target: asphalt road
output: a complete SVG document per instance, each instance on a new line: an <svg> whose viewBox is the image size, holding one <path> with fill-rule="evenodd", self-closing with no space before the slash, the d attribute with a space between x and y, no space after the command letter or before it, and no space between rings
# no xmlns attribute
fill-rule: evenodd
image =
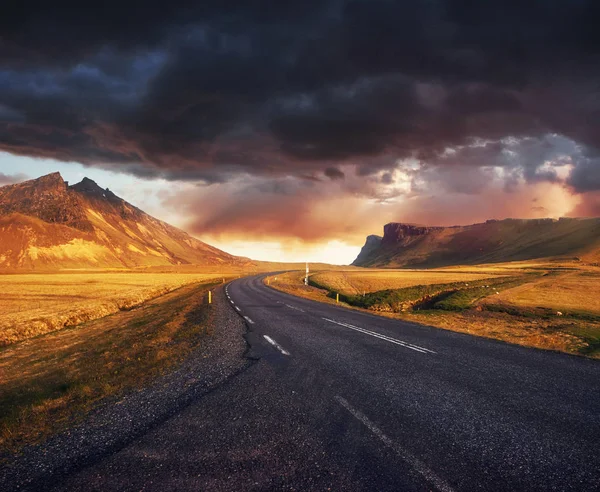
<svg viewBox="0 0 600 492"><path fill-rule="evenodd" d="M196 399L178 413L115 451L65 476L49 490L444 490L541 490L600 490L600 364L596 361L522 347L380 317L290 296L263 285L259 276L237 280L228 285L223 298L247 323L248 357L255 361L212 391Z"/></svg>
<svg viewBox="0 0 600 492"><path fill-rule="evenodd" d="M278 372L277 383L299 393L314 410L315 433L332 446L346 469L368 465L354 476L366 479L365 489L376 490L444 489L450 490L600 490L600 363L572 356L516 346L490 340L402 322L298 298L270 289L257 277L234 282L227 290L231 304L248 318L253 346L260 343Z"/></svg>

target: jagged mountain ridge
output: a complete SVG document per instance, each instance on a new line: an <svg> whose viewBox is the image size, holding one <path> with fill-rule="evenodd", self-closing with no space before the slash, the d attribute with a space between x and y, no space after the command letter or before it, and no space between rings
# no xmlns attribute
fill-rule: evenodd
<svg viewBox="0 0 600 492"><path fill-rule="evenodd" d="M231 255L198 240L181 230L151 216L122 199L107 189L103 189L90 179L85 178L79 183L69 186L58 172L36 179L17 184L0 187L0 269L10 269L105 268L189 264L210 265L233 264L246 264L250 260Z"/></svg>
<svg viewBox="0 0 600 492"><path fill-rule="evenodd" d="M352 264L356 266L393 268L398 267L434 267L464 264L474 264L529 260L543 258L560 258L583 259L596 263L600 258L600 218L561 218L559 219L517 219L489 220L484 223L463 226L441 227L431 227L399 223L391 223L384 225L384 236L369 236L359 255Z"/></svg>

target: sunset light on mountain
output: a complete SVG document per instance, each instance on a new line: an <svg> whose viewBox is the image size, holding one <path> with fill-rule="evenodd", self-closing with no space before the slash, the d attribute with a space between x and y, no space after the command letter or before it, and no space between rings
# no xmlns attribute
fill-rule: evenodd
<svg viewBox="0 0 600 492"><path fill-rule="evenodd" d="M69 0L5 2L0 17L0 491L237 491L441 491L600 491L600 1L595 0L202 0L70 2Z"/></svg>

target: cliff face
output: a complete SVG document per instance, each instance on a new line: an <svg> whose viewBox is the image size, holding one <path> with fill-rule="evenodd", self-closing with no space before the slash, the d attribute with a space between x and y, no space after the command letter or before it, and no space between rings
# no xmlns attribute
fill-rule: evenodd
<svg viewBox="0 0 600 492"><path fill-rule="evenodd" d="M186 233L147 214L87 178L70 187L57 172L34 180L0 188L0 270L75 268L104 268L183 264L246 264L248 260L230 255L190 236Z"/></svg>
<svg viewBox="0 0 600 492"><path fill-rule="evenodd" d="M462 264L486 263L560 257L587 258L591 261L596 261L600 256L600 219L562 218L558 220L552 219L517 219L489 220L484 223L465 226L443 227L429 227L398 223L392 223L384 225L384 235L378 245L367 242L352 265L358 266L381 267L429 267Z"/></svg>
<svg viewBox="0 0 600 492"><path fill-rule="evenodd" d="M382 247L394 245L403 242L407 239L425 235L435 231L442 230L442 227L429 227L411 224L395 223L389 223L384 226L384 235L381 243Z"/></svg>
<svg viewBox="0 0 600 492"><path fill-rule="evenodd" d="M374 235L370 235L366 237L366 241L359 254L352 264L353 265L360 265L364 261L368 261L370 255L375 251L381 246L382 238L381 236Z"/></svg>

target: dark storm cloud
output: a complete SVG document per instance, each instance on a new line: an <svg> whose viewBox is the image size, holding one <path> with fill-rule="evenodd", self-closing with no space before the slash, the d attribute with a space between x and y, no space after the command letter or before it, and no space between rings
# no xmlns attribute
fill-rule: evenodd
<svg viewBox="0 0 600 492"><path fill-rule="evenodd" d="M332 180L343 179L345 178L345 174L337 168L335 167L329 167L324 170L325 177L326 176Z"/></svg>
<svg viewBox="0 0 600 492"><path fill-rule="evenodd" d="M322 172L331 179L343 178L345 165L353 164L361 177L396 168L398 159L415 158L430 166L453 166L447 149L455 149L455 165L485 167L496 164L507 169L506 176L520 176L530 183L559 180L547 157L553 152L534 152L522 145L515 151L507 141L540 142L557 133L577 147L581 155L595 155L600 141L600 62L600 30L596 28L600 5L592 0L492 1L441 0L424 2L374 0L181 2L176 0L157 6L146 2L126 0L77 5L65 1L13 3L4 9L0 24L0 149L17 154L51 158L119 169L144 177L156 176L220 183L239 173L315 177ZM598 160L584 157L571 160L575 167L568 182L577 192L600 188ZM470 193L474 187L456 186ZM488 142L482 150L478 142Z"/></svg>
<svg viewBox="0 0 600 492"><path fill-rule="evenodd" d="M579 159L576 166L569 179L569 184L577 190L588 192L586 191L600 190L600 156L594 157L590 157L584 156Z"/></svg>

